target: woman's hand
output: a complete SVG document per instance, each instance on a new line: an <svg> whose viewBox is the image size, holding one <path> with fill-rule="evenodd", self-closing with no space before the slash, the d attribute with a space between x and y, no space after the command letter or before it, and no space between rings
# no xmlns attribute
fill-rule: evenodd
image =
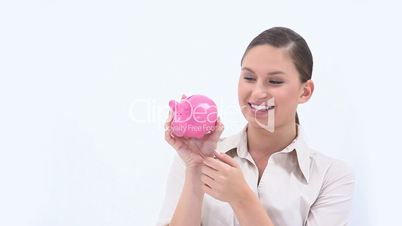
<svg viewBox="0 0 402 226"><path fill-rule="evenodd" d="M204 166L202 166L201 171L202 172L201 179L204 184L203 186L204 192L219 200L230 203L238 202L246 198L252 192L244 178L242 173L240 167L236 161L228 155L224 153L215 152L216 158L207 157L204 161Z"/></svg>
<svg viewBox="0 0 402 226"><path fill-rule="evenodd" d="M169 116L165 124L165 140L174 148L185 163L188 168L193 168L200 167L203 163L204 158L208 156L212 156L217 147L217 143L224 129L224 127L219 118L216 124L215 130L210 134L205 135L203 138L199 139L179 137L175 137L172 133L170 124L173 118L173 113L169 111Z"/></svg>

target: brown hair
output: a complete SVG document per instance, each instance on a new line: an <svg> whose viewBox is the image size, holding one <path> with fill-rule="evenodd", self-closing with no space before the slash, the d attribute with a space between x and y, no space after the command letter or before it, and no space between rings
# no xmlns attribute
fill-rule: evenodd
<svg viewBox="0 0 402 226"><path fill-rule="evenodd" d="M303 83L311 79L312 75L313 64L313 60L311 52L304 38L294 31L288 28L282 27L273 27L261 33L252 40L246 49L241 59L241 66L245 56L249 50L256 46L263 45L267 44L277 48L284 48L289 55L293 62L298 72L301 83ZM297 112L296 111L295 119L296 123L300 124Z"/></svg>

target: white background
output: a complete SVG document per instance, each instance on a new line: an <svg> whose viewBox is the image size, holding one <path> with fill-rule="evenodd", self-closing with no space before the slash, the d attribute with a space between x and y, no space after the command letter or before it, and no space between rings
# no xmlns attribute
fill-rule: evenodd
<svg viewBox="0 0 402 226"><path fill-rule="evenodd" d="M155 223L162 203L167 175L174 152L163 140L163 124L167 115L169 99L179 99L182 94L205 94L217 101L225 130L223 136L231 135L241 129L245 122L237 104L237 85L240 68L240 59L248 43L261 32L273 26L287 26L301 34L309 44L314 56L313 78L316 88L313 98L306 104L299 106L299 116L310 145L323 153L346 161L353 166L357 179L352 222L353 226L396 225L400 223L401 157L400 139L401 113L401 68L402 39L400 5L395 1L337 1L323 3L319 1L241 1L97 1L82 0L58 1L16 1L0 1L0 225L80 225L147 226Z"/></svg>

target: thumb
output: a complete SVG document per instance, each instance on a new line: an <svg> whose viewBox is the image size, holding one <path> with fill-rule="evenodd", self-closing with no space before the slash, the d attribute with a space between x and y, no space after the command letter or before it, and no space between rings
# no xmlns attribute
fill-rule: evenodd
<svg viewBox="0 0 402 226"><path fill-rule="evenodd" d="M219 140L219 139L221 135L224 130L224 126L221 121L219 116L215 126L215 131L210 135L211 139L215 140Z"/></svg>
<svg viewBox="0 0 402 226"><path fill-rule="evenodd" d="M216 158L229 165L236 168L239 168L239 166L237 162L231 157L225 153L220 153L219 151L215 151L214 153L216 157Z"/></svg>

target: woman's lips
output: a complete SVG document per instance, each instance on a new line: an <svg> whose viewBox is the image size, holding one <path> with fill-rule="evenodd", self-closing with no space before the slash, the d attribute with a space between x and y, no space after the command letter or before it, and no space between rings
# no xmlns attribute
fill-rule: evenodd
<svg viewBox="0 0 402 226"><path fill-rule="evenodd" d="M253 115L264 116L268 114L268 112L276 108L274 107L276 106L271 106L267 108L265 105L263 109L261 109L261 107L257 109L258 108L255 108L254 104L248 103L248 108Z"/></svg>
<svg viewBox="0 0 402 226"><path fill-rule="evenodd" d="M259 104L248 103L249 107L254 110L257 111L268 111L274 109L275 107L274 105L270 106L263 104L257 105Z"/></svg>

